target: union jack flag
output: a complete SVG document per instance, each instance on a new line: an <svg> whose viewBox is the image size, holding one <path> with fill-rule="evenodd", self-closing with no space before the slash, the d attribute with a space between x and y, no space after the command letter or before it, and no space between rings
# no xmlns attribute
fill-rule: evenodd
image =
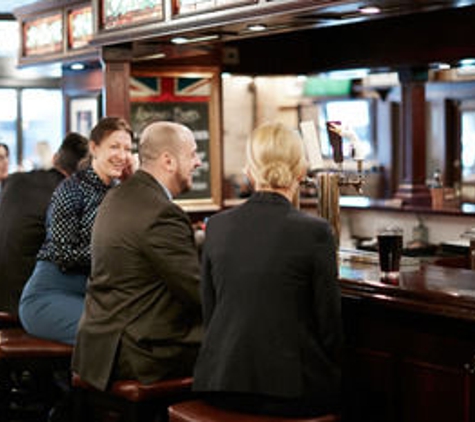
<svg viewBox="0 0 475 422"><path fill-rule="evenodd" d="M208 101L211 93L211 82L210 78L204 77L132 77L130 84L130 98L132 102L159 102L166 101L195 102Z"/></svg>

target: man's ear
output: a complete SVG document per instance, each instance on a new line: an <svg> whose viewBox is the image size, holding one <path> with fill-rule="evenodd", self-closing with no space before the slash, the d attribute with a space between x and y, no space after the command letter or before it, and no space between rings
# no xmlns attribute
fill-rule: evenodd
<svg viewBox="0 0 475 422"><path fill-rule="evenodd" d="M176 157L167 151L163 152L160 158L163 165L165 169L169 172L173 172L176 170L177 166L177 162Z"/></svg>

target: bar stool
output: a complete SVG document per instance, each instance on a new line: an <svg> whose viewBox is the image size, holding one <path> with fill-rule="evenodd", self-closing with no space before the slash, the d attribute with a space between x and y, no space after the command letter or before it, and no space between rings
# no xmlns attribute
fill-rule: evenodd
<svg viewBox="0 0 475 422"><path fill-rule="evenodd" d="M259 415L248 414L231 411L215 407L201 400L193 400L174 404L169 407L169 422L336 422L340 421L340 415L330 414L317 417L282 417Z"/></svg>
<svg viewBox="0 0 475 422"><path fill-rule="evenodd" d="M72 375L72 384L74 391L74 422L89 422L93 416L101 415L105 417L112 414L120 415L120 420L127 422L137 422L168 421L167 407L173 403L191 398L191 390L193 379L189 377L159 381L149 384L143 384L135 380L122 380L114 382L107 391L100 391L81 379L77 373Z"/></svg>
<svg viewBox="0 0 475 422"><path fill-rule="evenodd" d="M37 338L28 334L21 328L0 329L0 421L9 421L28 410L44 416L59 398L60 394L60 389L54 381L54 371L69 371L72 352L72 346L58 342Z"/></svg>

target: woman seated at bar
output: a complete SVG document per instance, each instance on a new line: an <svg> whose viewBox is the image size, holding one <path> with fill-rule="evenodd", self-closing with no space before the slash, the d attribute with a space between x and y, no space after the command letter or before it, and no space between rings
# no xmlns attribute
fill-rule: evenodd
<svg viewBox="0 0 475 422"><path fill-rule="evenodd" d="M37 256L37 260L33 273L23 289L19 307L19 316L24 329L33 335L70 344L74 344L78 321L82 313L87 279L90 271L91 254L90 249L92 227L98 207L109 189L122 177L129 172L132 161L132 153L133 131L124 119L113 117L104 117L91 131L89 146L90 156L83 168L61 183L54 192L49 207L46 220L46 238Z"/></svg>
<svg viewBox="0 0 475 422"><path fill-rule="evenodd" d="M302 141L296 132L279 123L267 123L256 129L247 143L247 174L255 190L248 201L233 209L212 216L207 223L202 263L202 300L205 334L194 372L194 390L202 393L214 405L241 411L263 414L292 416L315 415L338 411L340 398L341 358L343 340L341 314L341 299L338 281L335 244L329 224L324 220L297 210L292 204L292 198L298 193L299 183L305 176L307 167Z"/></svg>

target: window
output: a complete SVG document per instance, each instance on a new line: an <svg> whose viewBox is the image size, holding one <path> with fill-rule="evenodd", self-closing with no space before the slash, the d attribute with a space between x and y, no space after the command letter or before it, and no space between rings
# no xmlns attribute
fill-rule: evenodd
<svg viewBox="0 0 475 422"><path fill-rule="evenodd" d="M63 116L62 95L60 89L32 89L28 88L4 89L0 88L0 141L8 144L10 151L10 172L21 170L30 170L34 168L43 168L51 166L52 156L62 141ZM22 122L21 127L17 122Z"/></svg>
<svg viewBox="0 0 475 422"><path fill-rule="evenodd" d="M0 142L5 143L9 146L10 154L10 172L15 168L15 157L17 157L17 91L14 89L0 89Z"/></svg>
<svg viewBox="0 0 475 422"><path fill-rule="evenodd" d="M53 154L58 148L62 140L62 124L63 120L62 109L62 96L61 91L49 89L24 89L22 92L22 103L21 111L22 115L23 143L23 152L22 167L26 169L33 168L47 168L51 167Z"/></svg>

